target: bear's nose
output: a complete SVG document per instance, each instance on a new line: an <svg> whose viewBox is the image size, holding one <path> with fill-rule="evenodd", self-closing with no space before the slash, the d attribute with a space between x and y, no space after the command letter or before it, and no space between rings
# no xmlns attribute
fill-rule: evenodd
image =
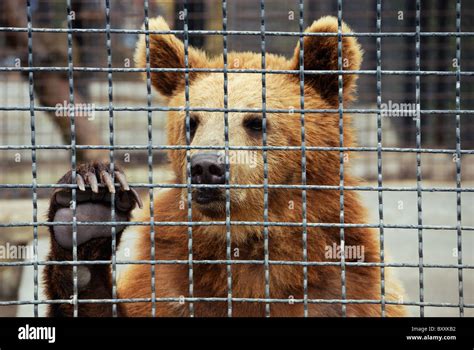
<svg viewBox="0 0 474 350"><path fill-rule="evenodd" d="M191 157L191 180L193 184L225 184L225 164L221 162L218 154L212 153L197 153Z"/></svg>

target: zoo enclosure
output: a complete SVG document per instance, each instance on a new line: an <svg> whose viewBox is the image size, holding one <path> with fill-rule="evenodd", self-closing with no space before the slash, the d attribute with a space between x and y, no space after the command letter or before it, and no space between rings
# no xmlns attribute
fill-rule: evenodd
<svg viewBox="0 0 474 350"><path fill-rule="evenodd" d="M471 225L462 225L461 194L472 193L472 188L463 186L460 178L472 179L473 129L473 25L474 6L470 2L452 1L315 1L227 1L150 2L68 1L67 6L61 1L30 0L21 5L3 12L0 34L3 49L1 73L2 93L0 97L0 157L1 163L0 190L5 198L31 197L34 210L32 222L2 222L1 228L30 227L36 241L39 228L46 225L38 215L36 199L48 196L55 180L65 171L64 165L67 161L74 167L79 159L93 159L102 156L122 159L130 152L132 161L126 168L135 167L140 174L146 169L147 178L138 180L135 185L147 193L147 189L159 187L150 159L156 162L165 161L166 148L163 132L163 115L167 108L155 104L139 80L139 71L130 63L137 34L147 32L139 28L149 15L165 15L176 28L173 32L188 45L200 46L215 54L235 50L246 50L272 52L288 55L305 27L322 15L334 15L351 25L365 51L364 66L360 70L359 103L344 110L352 113L360 131L360 146L352 150L363 159L356 171L365 178L378 181L368 189L379 193L380 219L374 226L380 230L382 243L384 229L382 193L401 189L383 185L383 180L416 178L416 187L409 187L420 199L425 191L450 191L456 193L457 225L426 226L422 221L423 207L418 206L418 224L397 229L412 228L418 230L420 264L391 263L382 266L419 268L420 277L420 299L406 304L418 307L422 316L425 306L458 308L461 315L474 305L465 302L463 271L474 267L462 261L462 234L474 230ZM423 263L423 229L455 230L458 238L457 264L435 266L459 270L459 303L428 303L423 300L423 269L433 267ZM97 123L85 135L86 143L76 142L81 130L59 122L49 115L57 110L52 96L42 96L35 86L46 89L52 77L66 87L64 101L72 103L78 99L95 104ZM381 106L386 101L417 106L415 118L385 118ZM430 179L455 180L454 186L446 188L424 187L422 180ZM37 294L34 300L4 301L0 305L27 303L36 305L53 301L39 301ZM270 72L262 66L262 84ZM0 266L18 266L17 262L3 262ZM36 261L27 263L36 267L48 262ZM280 302L265 298L264 303ZM334 71L340 78L344 72ZM341 143L340 154L346 151ZM319 302L306 299L299 302ZM228 267L235 263L228 259ZM8 7L9 0L1 4Z"/></svg>

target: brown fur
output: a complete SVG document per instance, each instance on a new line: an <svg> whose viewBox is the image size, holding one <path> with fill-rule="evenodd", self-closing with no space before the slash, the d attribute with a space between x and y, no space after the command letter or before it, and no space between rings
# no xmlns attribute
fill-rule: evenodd
<svg viewBox="0 0 474 350"><path fill-rule="evenodd" d="M269 226L269 260L302 261L302 231L301 227ZM223 73L196 73L191 75L190 106L224 108ZM193 226L193 259L198 260L226 259L226 226ZM261 74L228 74L229 108L261 108ZM299 107L300 96L298 75L267 74L266 108L286 109ZM305 75L305 108L338 108L338 75ZM302 195L299 189L269 189L269 222L302 222ZM232 282L233 298L265 298L264 265L239 264L232 266ZM305 70L337 70L337 37L305 37L304 54ZM301 184L301 151L268 151L269 184ZM270 293L272 298L303 298L303 267L291 265L270 265ZM194 264L194 297L227 297L227 273L225 265ZM307 184L312 185L339 185L339 152L311 152L307 151ZM380 268L346 267L347 299L380 299ZM307 222L312 223L339 223L339 190L307 190ZM300 114L267 113L268 145L281 146L300 146ZM308 267L309 298L324 299L341 299L341 270L339 266ZM306 146L339 146L338 114L306 114ZM189 296L188 265L156 265L156 297L172 297ZM188 239L186 226L156 228L156 260L188 259ZM239 248L239 260L264 260L263 226L231 225L232 250ZM263 189L236 189L231 191L231 221L263 221ZM150 35L151 67L183 67L183 47L181 42L171 35ZM155 221L187 221L187 208L180 209L180 203L186 202L186 189L170 189L155 200ZM191 145L224 145L223 113L195 112L200 124ZM149 266L134 265L120 281L119 292L122 298L147 297L151 295ZM168 100L170 107L185 106L183 75L178 73L157 73L152 75L152 83ZM308 232L308 261L326 261L324 247L339 242L339 228L310 228ZM364 245L366 262L379 262L379 244L376 231L364 228L345 228L345 245ZM250 170L244 165L230 164L231 184L263 184L263 155L259 151L256 169ZM230 145L261 145L261 139L250 138L242 128L243 113L228 113ZM366 215L357 193L353 191L344 191L344 223L366 223ZM185 145L185 113L170 112L167 126L170 145ZM229 68L260 69L261 54L231 52L228 56ZM349 62L343 69L359 69L362 53L354 37L343 37L343 56ZM189 49L190 67L223 68L222 57L208 58L199 50ZM291 60L267 53L266 69L299 69L299 46ZM195 309L196 316L226 316L228 303L196 302ZM233 302L233 316L264 316L264 303ZM272 316L303 316L303 304L277 303L271 306ZM157 314L164 316L188 316L188 304L157 303ZM310 316L337 316L341 314L341 304L309 304ZM348 316L380 316L380 305L352 304L347 306ZM185 150L171 151L171 159L178 183L185 183ZM309 32L337 32L337 19L325 16L308 28ZM126 304L126 314L132 316L150 315L151 305L146 303ZM344 103L354 99L356 75L344 75ZM139 259L150 259L149 228L142 228ZM193 221L224 220L222 208L216 217L210 217L197 205L193 204ZM396 282L388 278L386 287L388 300L397 300L402 292ZM139 67L146 67L145 40L143 36L137 45L136 62ZM344 146L354 146L349 116L344 115ZM403 306L387 306L387 314L391 316L406 315ZM150 21L151 30L168 30L166 23L160 18ZM345 165L345 186L358 185ZM287 209L291 200L295 208ZM344 24L344 33L351 30Z"/></svg>
<svg viewBox="0 0 474 350"><path fill-rule="evenodd" d="M303 230L301 226L275 225L271 223L303 223L303 205L301 188L268 188L268 249L270 261L303 261ZM304 298L303 266L291 264L269 264L270 297L289 301L271 304L271 316L304 316L304 305L290 300ZM155 230L155 257L150 256L150 227L138 227L137 259L188 260L188 228L184 226L157 226ZM262 78L260 74L228 73L228 108L262 109ZM302 155L300 150L272 150L266 152L268 168L268 184L302 185ZM267 74L266 79L266 109L292 110L300 108L300 90L299 75ZM189 102L191 107L224 108L223 73L190 73ZM194 225L192 231L193 260L226 260L226 225ZM306 151L307 185L339 186L340 151ZM381 300L380 268L345 266L346 299ZM264 260L264 227L257 225L232 225L230 229L233 260ZM307 267L308 299L342 299L341 266L326 265ZM319 75L305 74L305 109L333 109L338 107L338 76L329 74ZM193 297L227 297L227 266L223 264L202 264L194 262L193 267ZM339 147L339 114L305 113L305 146ZM232 264L232 298L265 298L265 266L261 264ZM267 113L267 145L272 146L301 146L301 117L299 113ZM262 222L264 218L264 190L260 188L231 188L230 193L231 221ZM340 223L340 194L339 190L307 189L307 223ZM156 264L156 298L189 297L189 265L171 264ZM150 34L149 61L152 68L184 68L184 49L181 41L169 34ZM337 70L337 37L305 37L304 42L304 69L317 70ZM187 222L187 188L173 188L157 194L154 205L154 222ZM225 146L223 113L196 111L189 115L199 123L190 143L194 146ZM130 266L118 282L118 298L151 298L151 267L147 264ZM327 262L326 247L340 244L340 229L336 227L307 227L307 258L309 262ZM186 104L184 74L175 72L156 72L151 75L153 86L164 96L171 107L181 107ZM246 119L261 114L228 112L229 146L262 146L262 132L252 133L244 127ZM345 227L345 246L359 246L365 249L365 262L380 262L379 241L376 230L365 228ZM260 150L255 153L254 164L234 162L230 163L230 184L264 184L264 153ZM55 299L68 298L71 294L71 275L69 267L48 266L46 277L48 296ZM80 291L79 298L110 298L110 270L103 266L91 267L92 284ZM344 224L366 224L366 214L357 191L344 191ZM225 221L225 207L221 202L202 205L192 201L192 222ZM173 111L168 114L167 131L169 145L186 145L185 128L186 113ZM110 259L110 242L93 240L78 248L79 259ZM261 55L249 52L240 53L230 52L228 56L229 68L261 69ZM348 62L344 69L359 69L362 53L355 37L343 37L343 56ZM189 66L196 68L223 68L223 57L209 58L201 51L189 47ZM299 46L291 59L270 54L266 56L266 69L299 70ZM157 316L189 316L189 303L158 301L155 306ZM194 302L195 316L227 316L227 302L202 302ZM176 177L174 183L186 183L186 150L170 150L171 165ZM233 316L265 316L265 303L233 301ZM121 303L118 310L121 316L150 316L152 309L151 302ZM309 315L314 316L341 316L342 303L309 303ZM347 304L347 316L381 316L381 305L369 304ZM386 269L385 300L396 301L402 298L403 290ZM308 28L309 32L337 32L337 18L323 17ZM343 75L343 103L355 99L356 75ZM80 315L89 316L110 315L111 306L85 306L81 304ZM146 41L143 35L138 42L135 58L138 67L147 67ZM349 116L343 115L344 146L349 147L355 144ZM71 254L62 250L53 239L50 260L71 260ZM405 316L407 310L401 305L386 305L387 316ZM170 29L161 17L150 21L149 30L165 31ZM344 186L355 186L359 183L350 173L349 164L344 163ZM71 315L71 304L50 309L51 315ZM148 212L140 221L150 221ZM206 151L191 149L190 154ZM232 154L241 155L247 151L239 151ZM344 24L344 33L351 30Z"/></svg>

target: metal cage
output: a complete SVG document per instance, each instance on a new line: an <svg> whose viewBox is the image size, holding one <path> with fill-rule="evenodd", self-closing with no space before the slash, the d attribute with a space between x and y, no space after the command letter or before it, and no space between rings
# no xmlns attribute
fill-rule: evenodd
<svg viewBox="0 0 474 350"><path fill-rule="evenodd" d="M6 195L0 206L8 206L9 200L19 194L27 195L33 216L27 220L2 219L0 229L8 234L8 230L18 228L32 236L33 256L31 260L19 261L0 260L0 269L27 267L33 268L33 298L21 299L16 296L0 300L0 312L3 307L26 305L32 306L35 316L39 316L39 306L57 303L73 304L75 316L83 303L109 303L115 312L117 303L148 302L154 306L161 301L186 301L193 316L193 302L227 302L228 316L232 316L233 304L239 302L256 302L266 304L265 315L270 317L272 303L287 303L288 299L271 299L269 269L272 264L292 264L302 266L304 274L304 298L291 301L304 304L304 316L308 316L308 305L312 303L340 303L344 316L346 305L353 303L379 304L383 314L387 304L395 302L385 300L384 275L387 268L417 270L417 299L396 302L412 307L419 316L424 316L426 308L457 310L458 316L473 315L474 302L470 295L474 289L472 242L473 222L467 220L473 203L472 170L472 81L474 68L461 58L462 41L466 41L467 58L471 55L474 31L463 31L461 25L461 0L445 2L454 16L452 29L437 31L422 31L422 0L409 5L402 1L396 3L413 7L414 31L382 31L385 3L381 0L354 2L347 7L367 5L373 31L342 34L342 20L353 14L344 11L346 5L343 0L316 2L300 0L289 5L278 2L285 10L294 9L298 29L293 31L268 30L278 18L270 17L268 8L274 1L241 2L226 0L219 1L220 20L205 18L210 8L209 1L166 2L165 6L158 1L120 4L144 24L143 29L112 26L115 1L104 0L92 6L92 13L100 8L103 27L76 28L73 16L75 1L68 0L61 9L55 18L62 18L62 22L55 22L49 17L38 25L33 24L41 1L26 0L23 11L27 26L0 26L3 44L7 50L6 36L26 35L27 64L17 66L4 56L0 69L2 76L21 73L27 80L26 103L10 104L5 97L0 105L3 127L0 149L4 179L0 185L0 192ZM38 200L58 187L72 188L73 203L76 199L77 185L55 185L53 180L39 181L39 154L48 153L53 164L55 158L67 159L75 175L79 154L88 150L106 152L113 168L118 155L128 152L141 152L144 163L140 173L146 174L146 181L134 181L131 185L149 197L151 218L155 209L153 205L154 189L176 187L188 188L188 222L132 222L128 225L150 226L152 243L159 229L172 225L185 225L188 231L189 259L170 261L147 260L138 262L150 265L152 294L146 299L117 299L117 266L138 263L131 259L118 259L114 251L112 261L96 261L92 263L111 265L113 280L113 298L109 300L78 300L78 267L92 262L77 260L77 240L73 250L73 261L48 261L40 258L38 252L39 229L60 223L47 223L38 209ZM186 104L181 109L186 114L187 164L188 177L186 185L159 183L153 168L162 153L175 148L166 145L161 133L162 125L156 116L174 109L152 103L151 71L161 71L150 67L149 48L147 52L148 68L120 67L114 57L114 36L123 36L121 52L131 52L125 44L140 34L145 34L148 43L150 8L155 12L182 11L183 19L171 33L182 37L185 45L185 61L188 62L188 48L191 42L216 50L221 45L225 68L208 70L213 74L223 74L224 107L205 111L223 113L225 126L225 147L208 147L223 150L226 155L226 221L192 223L190 164L190 111L199 111L201 106L191 106L189 100L189 75L193 68L164 70L185 72ZM300 105L292 112L300 114L301 136L302 172L300 189L303 203L302 223L275 223L268 220L268 189L272 186L268 182L267 151L274 149L294 150L294 147L273 147L267 145L266 113L279 112L266 107L266 77L270 74L294 74L300 77ZM67 73L67 102L73 105L82 88L79 83L90 76L101 75L106 84L105 103L94 108L96 112L104 113L103 132L108 138L104 144L78 144L76 138L76 119L73 112L69 120L69 142L61 142L56 135L50 136L53 142L37 142L38 114L54 112L56 107L38 102L38 93L35 89L38 74L45 72ZM262 151L265 164L264 183L248 185L264 189L264 211L260 222L233 222L230 217L230 189L245 186L229 184L229 151L250 148L229 146L228 111L263 113L263 144L255 149ZM302 54L304 37L308 35L304 30L315 10L336 12L340 31L327 34L338 38L338 70L326 72L305 72L304 62L300 60L300 69L293 71L274 71L266 68L267 43L278 50L277 38L298 40ZM307 260L307 228L319 226L339 228L341 245L345 245L345 227L371 227L378 230L380 239L381 263L346 262L342 253L339 263L317 262ZM331 188L306 184L306 153L328 150L323 147L310 147L305 145L305 113L324 113L336 113L339 117L339 146L329 149L340 153L340 184ZM410 126L404 129L405 121L394 122L402 134L413 138L415 145L403 144L386 145L384 138L383 92L394 93L390 81L403 78L413 80L408 90L414 92L415 115ZM228 73L252 73L262 75L262 108L248 110L227 108L227 77ZM305 108L304 74L337 74L339 84L339 108L332 110L312 110ZM345 266L381 266L381 300L351 300L346 298ZM193 226L197 225L225 225L227 244L226 259L221 261L201 261L193 259ZM269 259L269 225L285 225L302 227L303 261L277 261ZM155 294L155 267L159 264L183 264L189 267L189 297L160 299ZM70 300L45 300L40 297L40 267L48 265L72 265L74 294ZM231 230L234 225L262 225L265 257L263 261L246 261L233 258L231 252ZM265 299L234 298L232 291L232 264L262 264L265 268ZM320 189L332 189L340 192L340 222L328 224L306 222L306 192ZM329 264L341 266L341 299L310 299L307 288L307 270L309 266L323 266ZM193 267L197 264L224 264L227 268L227 298L193 296ZM350 226L344 222L344 196L346 191L363 191L376 194L377 222ZM410 230L416 233L417 261L386 261L384 252L386 230ZM426 301L425 272L431 269L456 270L456 301ZM374 66L355 71L342 70L342 37L349 34L371 43L369 50ZM427 224L424 219L423 195L446 192L455 196L453 224ZM375 165L374 184L347 188L344 179L345 166L344 155L348 150L372 157L364 166ZM399 192L409 193L416 196L412 210L416 215L416 222L411 224L387 223L384 217L384 195ZM454 263L426 262L424 258L426 231L439 231L456 234L456 244L453 251ZM36 64L35 36L49 33L66 35L65 64ZM245 39L258 40L261 54L261 70L229 70L227 59L229 46L245 45ZM343 128L343 113L353 114L355 119L367 117L375 143L352 148L344 147ZM452 159L454 168L444 176L454 180L454 186L424 185L422 158L441 156ZM445 42L454 41L454 67L424 67L423 41L438 40ZM133 105L116 105L116 77L121 82L126 74L146 73L146 83ZM373 99L374 105L349 108L343 105L342 90L343 74L360 74L363 86L372 86L360 93L363 99ZM127 129L117 128L117 114L133 113L146 115L139 124L146 136L143 144L122 144L116 140L117 133L127 135ZM404 40L400 55L413 53L414 65L406 69L382 69L383 42L396 39ZM447 104L425 103L430 108L423 108L422 79L452 79L439 93L452 92L454 98ZM77 66L75 55L75 37L88 36L105 56L105 67L93 60ZM397 159L417 179L413 186L385 185L386 154L391 156L389 163ZM249 12L256 29L228 30L229 9L234 11L247 5L259 10ZM23 183L5 177L13 156L19 152L28 158L28 175ZM424 118L441 121L441 127L452 126L454 141L438 142L431 128L422 123ZM14 113L25 113L30 120L18 125L7 116ZM112 226L113 248L116 249L115 228L121 222L86 223ZM8 136L28 132L30 139L10 142ZM193 29L210 21L221 25L216 29ZM442 172L449 166L436 163L433 172ZM422 135L430 133L431 143L422 143ZM414 162L407 165L404 156L413 157ZM75 231L82 223L74 220L72 224ZM466 146L461 146L462 135L466 137ZM388 173L387 178L397 178L398 174ZM118 53L120 63L127 54ZM229 43L236 36L241 43ZM94 41L95 36L100 36L104 42ZM466 28L474 28L466 18ZM466 4L472 16L473 6ZM49 27L43 23L57 23ZM467 86L462 91L464 78ZM465 63L470 70L462 69Z"/></svg>

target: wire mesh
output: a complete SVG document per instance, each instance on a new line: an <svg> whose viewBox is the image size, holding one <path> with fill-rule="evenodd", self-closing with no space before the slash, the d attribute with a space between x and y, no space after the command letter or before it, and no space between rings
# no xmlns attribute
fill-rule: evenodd
<svg viewBox="0 0 474 350"><path fill-rule="evenodd" d="M0 67L2 73L27 73L29 105L0 105L0 112L28 112L30 117L30 144L1 144L0 151L22 150L31 151L31 183L0 183L0 190L31 190L32 221L0 222L0 228L32 227L34 254L32 261L0 261L0 267L34 267L34 295L32 300L1 300L0 306L19 305L33 305L35 318L39 316L38 305L73 304L73 315L77 317L82 304L111 304L112 316L118 316L121 303L151 303L151 316L157 316L157 302L187 302L190 317L195 316L195 303L226 303L227 317L233 317L233 303L263 303L266 317L272 316L272 304L288 303L288 299L273 297L270 273L272 266L301 266L303 273L303 292L301 298L293 298L291 302L303 304L303 316L309 316L309 304L336 304L341 306L341 315L346 317L348 304L380 304L381 315L385 317L387 304L419 307L419 317L425 316L425 307L457 308L461 317L474 304L465 302L465 271L474 269L474 265L463 261L463 233L474 231L474 225L462 224L461 194L474 192L474 187L462 186L461 157L474 154L474 150L461 147L461 117L468 118L474 116L474 109L463 109L461 103L461 78L474 76L474 71L461 70L461 39L474 37L474 32L461 31L461 0L455 0L455 31L427 32L421 29L421 0L415 2L415 32L382 32L383 0L375 0L375 32L343 33L343 0L336 0L338 30L334 33L305 33L305 1L298 0L298 31L274 31L267 28L266 0L259 1L259 30L228 30L228 1L222 0L219 4L222 15L221 30L190 30L188 1L183 1L183 30L158 31L149 29L150 10L148 0L143 1L144 28L140 29L112 28L113 9L109 0L103 4L105 28L74 28L72 1L68 0L66 6L67 28L53 28L33 27L32 0L26 0L27 27L0 26L0 33L27 33L28 67ZM74 184L77 176L78 150L103 150L108 153L111 174L115 173L116 151L146 150L147 182L132 182L132 187L146 191L149 199L150 221L123 222L116 220L115 195L111 196L111 221L105 222L76 220L77 185L38 183L37 152L44 150L71 152L69 160ZM35 100L35 75L41 72L63 72L67 74L69 104L75 105L75 78L78 73L105 73L107 78L107 105L94 106L95 111L108 112L108 145L76 144L76 117L72 108L70 116L70 144L38 144L36 138L37 112L54 112L57 107L40 105ZM382 93L389 89L383 83L383 76L407 76L415 78L415 147L388 147L383 145L384 122ZM345 244L345 230L353 228L372 228L378 230L380 242L380 262L347 262L343 253L339 261L308 261L308 228L331 228L339 231L339 245L343 251ZM38 256L38 228L59 225L73 227L73 261L41 260ZM112 234L112 260L87 261L78 259L77 228L81 226L110 226ZM221 185L193 184L191 180L191 150L223 150L225 157L225 183ZM152 68L150 56L150 38L151 34L171 34L183 36L185 68ZM78 266L103 265L112 267L112 297L108 299L79 299ZM119 225L148 226L150 230L150 258L146 260L117 259L117 229ZM196 72L223 75L223 109L190 105L190 74ZM178 72L184 74L185 105L181 107L156 106L152 104L152 72ZM48 222L38 217L38 190L65 188L71 189L73 218L71 222ZM422 69L422 38L445 37L456 39L456 71ZM337 74L338 88L338 108L305 109L305 76ZM228 74L255 74L261 76L261 108L229 108ZM112 34L145 34L146 68L114 67L113 60ZM299 76L300 108L279 109L267 107L267 77L270 73ZM39 299L39 266L72 266L72 299ZM232 184L230 174L230 152L235 150L261 151L263 156L263 184ZM226 260L198 260L193 256L193 228L201 226L225 226ZM290 113L300 114L301 142L300 146L270 146L267 137L267 113ZM67 66L35 66L33 33L65 33L67 37ZM145 264L150 266L150 298L119 298L117 294L117 266ZM229 142L229 113L262 113L262 144L258 146L232 146ZM224 145L191 146L191 112L222 113L224 125ZM267 155L268 151L301 151L301 182L297 185L269 183L269 171ZM422 109L421 80L431 76L455 77L455 109ZM348 267L380 267L380 300L347 298L346 271ZM225 190L225 221L193 221L192 190L196 188L220 188ZM425 269L457 269L458 302L433 302L425 300ZM313 185L307 183L307 152L335 151L339 153L339 185ZM269 193L271 189L301 189L302 222L276 222L269 219ZM305 37L337 37L337 70L305 70ZM376 93L376 108L348 108L344 105L343 79L348 73L375 77ZM387 268L412 268L418 270L418 301L393 301L386 298L385 274ZM456 232L457 264L427 263L424 258L424 240L427 229ZM271 260L269 243L271 227L297 227L301 229L302 261ZM154 179L154 151L186 150L186 184L157 183ZM106 67L81 67L74 64L73 34L105 34ZM338 115L338 146L330 147L306 145L305 115L310 113ZM385 234L387 229L416 230L418 263L391 262L385 260ZM155 221L154 189L179 188L186 189L187 221ZM376 69L347 70L343 66L343 41L344 37L375 38L376 56ZM422 177L422 154L455 155L455 187L426 186ZM153 132L156 112L181 111L185 113L186 146L156 144ZM384 221L384 196L388 192L411 192L417 195L417 224L389 224ZM401 186L385 185L383 157L385 153L414 154L416 158L416 186ZM241 226L263 226L263 260L242 260L232 256L232 228ZM196 68L189 65L190 37L219 36L222 40L223 68ZM247 36L260 39L261 69L232 69L228 65L229 38L233 36ZM456 224L426 224L423 214L423 194L436 192L451 192L456 194ZM307 222L307 191L332 190L339 192L339 223ZM341 297L331 299L311 298L308 288L308 267L340 266ZM382 69L382 39L393 38L414 38L415 70ZM146 106L117 106L114 97L115 75L123 73L144 73L146 77ZM267 69L267 37L295 37L299 42L299 69ZM263 204L262 221L241 221L231 220L231 189L263 189ZM377 223L347 223L344 216L345 196L349 191L369 191L377 194ZM346 185L344 176L346 172L345 155L350 151L375 154L377 163L376 185ZM432 115L442 118L455 118L455 148L422 147L422 118ZM201 265L224 265L227 281L225 297L210 297L194 296L194 268ZM235 297L233 293L233 267L239 265L264 265L264 298ZM183 265L188 267L188 297L158 297L155 289L160 277L156 275L156 265ZM344 116L348 112L356 117L363 114L375 116L376 146L345 147L344 134ZM117 112L146 112L147 144L120 145L115 141ZM156 260L155 236L172 225L187 227L187 259Z"/></svg>

